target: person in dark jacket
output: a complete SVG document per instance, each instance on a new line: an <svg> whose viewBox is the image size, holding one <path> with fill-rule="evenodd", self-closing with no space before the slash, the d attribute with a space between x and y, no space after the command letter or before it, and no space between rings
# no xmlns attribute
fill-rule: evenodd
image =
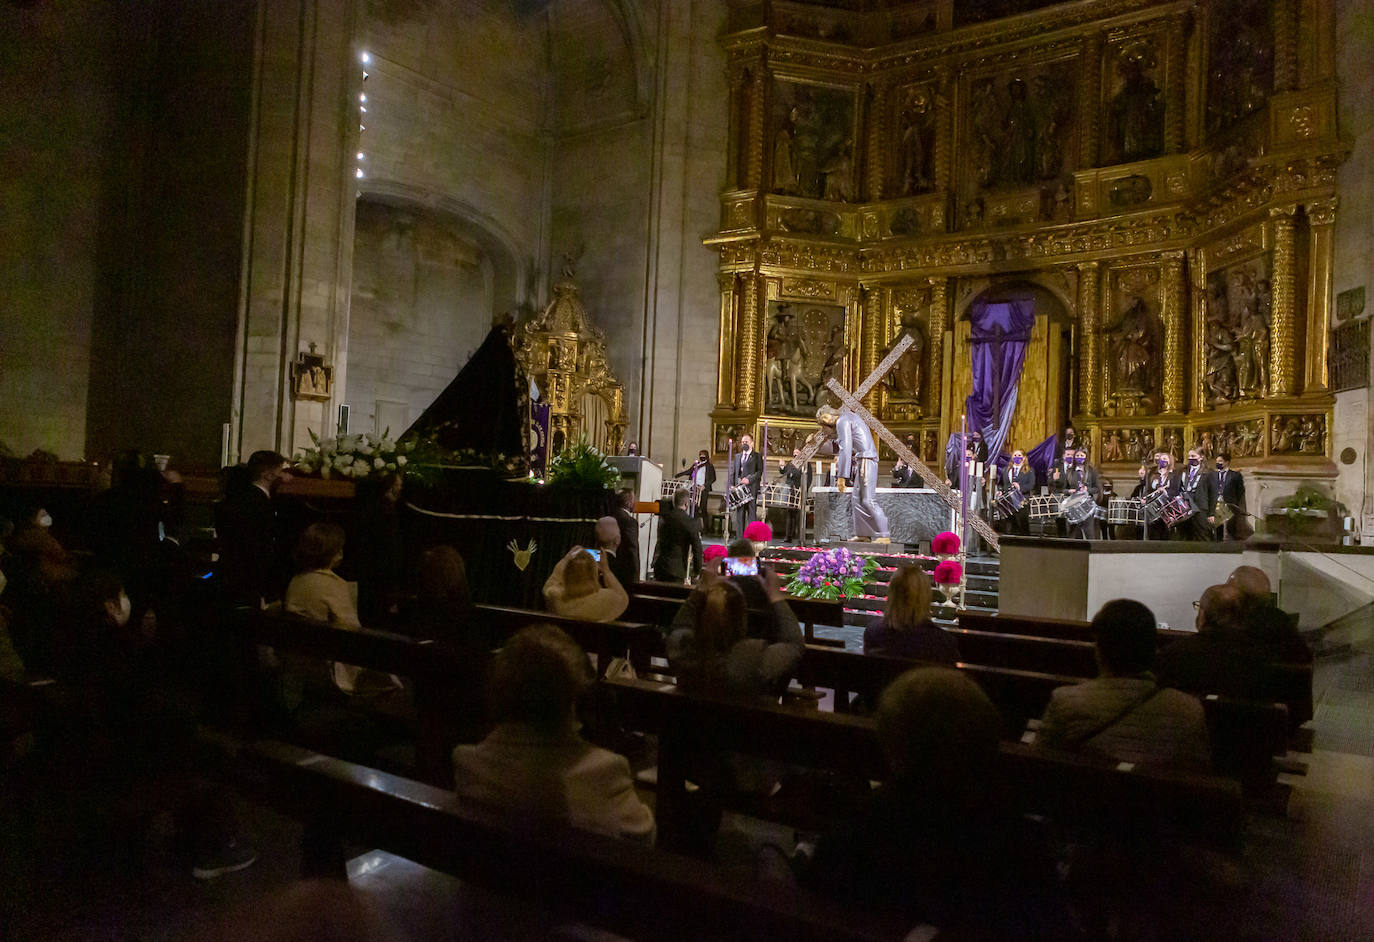
<svg viewBox="0 0 1374 942"><path fill-rule="evenodd" d="M1176 641L1161 650L1157 658L1158 676L1162 685L1200 695L1215 694L1249 701L1268 702L1274 699L1274 682L1269 658L1245 633L1246 606L1242 593L1233 585L1215 585L1206 589L1197 603L1196 635Z"/></svg>
<svg viewBox="0 0 1374 942"><path fill-rule="evenodd" d="M220 544L219 583L226 599L231 605L257 607L281 597L289 571L273 500L273 493L280 481L289 477L286 459L277 452L262 450L250 455L244 478L230 481L223 499L216 509L216 529Z"/></svg>
<svg viewBox="0 0 1374 942"><path fill-rule="evenodd" d="M957 644L953 636L937 626L930 620L931 580L919 566L902 566L889 582L887 606L882 621L865 629L863 640L863 653L907 658L952 665L960 659Z"/></svg>
<svg viewBox="0 0 1374 942"><path fill-rule="evenodd" d="M701 572L703 567L703 552L697 522L687 512L691 499L691 492L685 488L676 492L672 501L660 501L660 515L653 572L654 580L681 583Z"/></svg>
<svg viewBox="0 0 1374 942"><path fill-rule="evenodd" d="M357 547L356 573L359 590L358 611L363 624L369 627L380 628L389 626L399 611L399 598L404 587L405 563L399 509L403 486L403 475L397 471L383 476L359 480L356 487L358 511L357 532L350 544Z"/></svg>
<svg viewBox="0 0 1374 942"><path fill-rule="evenodd" d="M619 568L613 569L628 593L643 576L640 555L639 524L635 511L636 500L634 492L628 489L624 489L619 492L619 505L615 511L614 517L620 532L620 539L616 552L616 557L624 557L619 560ZM629 576L628 581L621 576Z"/></svg>

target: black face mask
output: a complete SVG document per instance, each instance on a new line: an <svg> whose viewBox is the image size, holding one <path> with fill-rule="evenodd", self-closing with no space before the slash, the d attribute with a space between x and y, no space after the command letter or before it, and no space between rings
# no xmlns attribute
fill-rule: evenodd
<svg viewBox="0 0 1374 942"><path fill-rule="evenodd" d="M1218 471L1222 471L1226 469L1225 468L1224 463L1220 461L1216 462L1216 467Z"/></svg>

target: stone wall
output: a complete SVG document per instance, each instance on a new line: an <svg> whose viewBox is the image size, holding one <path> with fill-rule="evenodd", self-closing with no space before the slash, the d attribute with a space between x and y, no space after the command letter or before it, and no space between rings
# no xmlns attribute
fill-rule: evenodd
<svg viewBox="0 0 1374 942"><path fill-rule="evenodd" d="M1364 285L1367 299L1363 317L1369 317L1374 296L1374 8L1362 0L1337 0L1335 32L1340 134L1353 145L1351 155L1339 171L1339 205L1336 219L1333 293ZM1333 425L1333 454L1337 456L1345 446L1356 448L1358 461L1349 466L1338 463L1337 497L1355 512L1374 513L1374 463L1368 456L1369 439L1374 433L1374 416L1369 389L1348 392L1338 396ZM1364 535L1365 543L1374 541L1374 529Z"/></svg>
<svg viewBox="0 0 1374 942"><path fill-rule="evenodd" d="M490 326L492 307L492 269L480 247L462 235L456 222L435 214L362 201L357 206L350 322L347 402L351 405L350 431L399 434L445 387L480 344Z"/></svg>

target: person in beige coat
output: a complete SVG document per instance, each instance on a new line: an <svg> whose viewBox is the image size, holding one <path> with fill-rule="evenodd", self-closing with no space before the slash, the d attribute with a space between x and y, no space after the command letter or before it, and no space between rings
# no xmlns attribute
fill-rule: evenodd
<svg viewBox="0 0 1374 942"><path fill-rule="evenodd" d="M1094 618L1091 626L1096 635L1100 675L1095 679L1056 689L1042 719L1037 745L1079 750L1145 766L1205 770L1211 763L1203 705L1198 699L1180 691L1160 686L1152 672L1156 640L1156 623L1152 612L1140 602L1122 599L1107 602Z"/></svg>
<svg viewBox="0 0 1374 942"><path fill-rule="evenodd" d="M491 712L498 725L479 745L458 745L453 754L456 793L461 800L514 813L520 821L539 820L652 844L656 830L652 813L637 797L628 760L617 754L592 745L581 738L574 710L577 699L594 681L586 654L564 631L549 625L535 625L519 631L492 659L487 686Z"/></svg>
<svg viewBox="0 0 1374 942"><path fill-rule="evenodd" d="M590 621L604 622L616 620L630 604L627 592L610 568L607 554L602 552L598 561L581 546L575 546L556 565L544 586L543 592L548 610L558 615Z"/></svg>

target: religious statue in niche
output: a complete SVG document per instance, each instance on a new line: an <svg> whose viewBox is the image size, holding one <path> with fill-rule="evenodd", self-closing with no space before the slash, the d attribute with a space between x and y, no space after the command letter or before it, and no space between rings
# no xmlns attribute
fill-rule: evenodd
<svg viewBox="0 0 1374 942"><path fill-rule="evenodd" d="M772 153L773 161L771 184L775 192L815 199L825 198L847 202L853 191L853 149L856 107L854 91L776 79L774 89Z"/></svg>
<svg viewBox="0 0 1374 942"><path fill-rule="evenodd" d="M984 78L976 81L972 87L969 116L970 128L970 145L974 180L979 187L988 188L999 181L996 163L998 152L996 140L1001 128L1001 116L992 79Z"/></svg>
<svg viewBox="0 0 1374 942"><path fill-rule="evenodd" d="M811 415L822 396L822 385L832 369L837 375L843 359L844 308L837 305L801 305L780 301L770 301L769 326L766 336L765 376L766 380L765 406L768 412L777 415Z"/></svg>
<svg viewBox="0 0 1374 942"><path fill-rule="evenodd" d="M293 396L298 400L327 401L332 394L333 367L326 364L324 355L316 353L316 344L312 341L309 345L309 352L300 352L291 366Z"/></svg>
<svg viewBox="0 0 1374 942"><path fill-rule="evenodd" d="M1104 332L1108 339L1113 360L1114 391L1125 396L1137 398L1151 394L1158 385L1156 365L1160 331L1155 317L1141 296L1131 297L1118 322Z"/></svg>
<svg viewBox="0 0 1374 942"><path fill-rule="evenodd" d="M882 352L879 359L884 359L904 334L910 334L915 342L896 362L883 379L884 384L892 396L906 400L919 401L921 394L922 369L926 346L925 339L918 316L913 312L899 310L900 331Z"/></svg>
<svg viewBox="0 0 1374 942"><path fill-rule="evenodd" d="M1209 5L1207 125L1209 131L1221 130L1263 107L1273 88L1274 46L1270 0L1213 0Z"/></svg>
<svg viewBox="0 0 1374 942"><path fill-rule="evenodd" d="M1204 341L1206 364L1205 380L1208 402L1215 403L1265 397L1269 386L1270 327L1272 315L1272 295L1268 272L1268 256L1260 256L1210 273L1207 278Z"/></svg>
<svg viewBox="0 0 1374 942"><path fill-rule="evenodd" d="M1007 85L1007 97L1003 115L1002 168L999 179L1002 183L1015 186L1029 184L1035 177L1035 137L1032 123L1033 117L1025 81L1018 77L1010 80Z"/></svg>
<svg viewBox="0 0 1374 942"><path fill-rule="evenodd" d="M899 158L896 164L901 176L899 191L902 196L912 196L928 192L933 186L933 155L935 110L932 89L928 86L921 86L911 90L906 96L901 109Z"/></svg>
<svg viewBox="0 0 1374 942"><path fill-rule="evenodd" d="M1125 455L1123 449L1123 444L1120 430L1114 429L1104 435L1101 459L1102 463L1113 462L1119 462L1125 460Z"/></svg>
<svg viewBox="0 0 1374 942"><path fill-rule="evenodd" d="M1164 100L1162 91L1156 81L1157 52L1149 42L1134 42L1122 48L1118 63L1118 86L1111 99L1108 124L1108 161L1115 163L1136 161L1159 156L1163 151Z"/></svg>

